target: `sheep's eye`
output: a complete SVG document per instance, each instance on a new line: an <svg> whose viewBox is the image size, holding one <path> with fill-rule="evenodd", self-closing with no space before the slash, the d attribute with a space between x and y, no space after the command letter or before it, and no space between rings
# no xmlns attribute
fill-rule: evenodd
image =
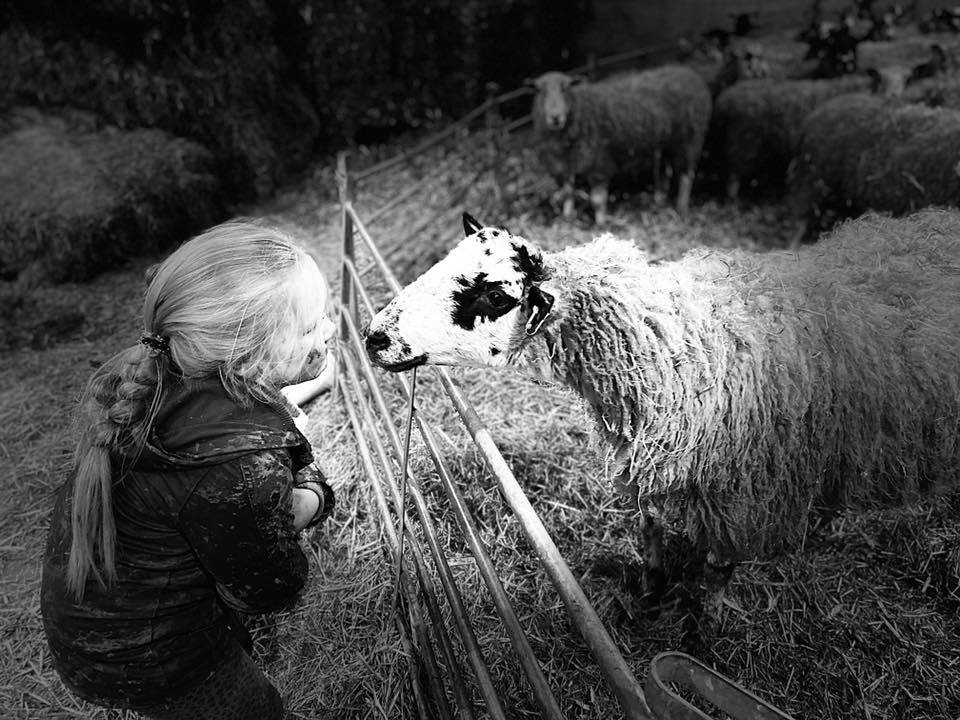
<svg viewBox="0 0 960 720"><path fill-rule="evenodd" d="M491 305L500 308L505 307L512 302L512 298L503 291L494 289L488 292L487 298Z"/></svg>

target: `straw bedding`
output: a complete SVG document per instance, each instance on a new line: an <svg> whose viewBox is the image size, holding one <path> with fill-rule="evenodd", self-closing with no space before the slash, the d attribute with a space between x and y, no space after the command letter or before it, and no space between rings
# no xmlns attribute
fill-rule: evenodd
<svg viewBox="0 0 960 720"><path fill-rule="evenodd" d="M632 500L656 507L668 527L681 532L698 548L732 560L779 551L797 542L812 505L874 506L901 503L956 482L960 453L960 346L960 213L932 210L897 220L871 215L840 227L830 238L799 254L776 250L763 256L736 251L695 251L675 262L648 264L632 245L609 237L544 258L555 276L543 287L557 291L556 319L545 327L543 344L555 375L584 396L613 450L611 475Z"/></svg>

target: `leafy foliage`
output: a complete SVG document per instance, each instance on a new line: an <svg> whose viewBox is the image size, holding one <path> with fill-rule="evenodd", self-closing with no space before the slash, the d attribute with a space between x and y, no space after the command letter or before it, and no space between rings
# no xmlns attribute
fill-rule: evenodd
<svg viewBox="0 0 960 720"><path fill-rule="evenodd" d="M100 0L68 4L54 0L0 0L0 72L7 81L0 90L0 108L28 104L50 107L70 106L94 112L103 122L125 128L154 127L201 142L213 153L230 194L242 200L267 195L283 180L304 167L315 150L348 143L376 141L399 129L417 128L466 111L482 100L483 86L489 79L510 85L548 65L569 65L575 31L586 18L587 1L507 0L459 2L455 0L364 0L357 2L318 0L131 0Z"/></svg>
<svg viewBox="0 0 960 720"><path fill-rule="evenodd" d="M7 131L0 139L0 182L6 190L0 197L0 279L15 280L22 289L44 280L83 279L104 270L132 254L158 251L216 221L223 213L222 194L209 153L195 142L174 137L155 129L120 131L115 128L95 131L76 118L62 119L33 112L14 112L4 118Z"/></svg>

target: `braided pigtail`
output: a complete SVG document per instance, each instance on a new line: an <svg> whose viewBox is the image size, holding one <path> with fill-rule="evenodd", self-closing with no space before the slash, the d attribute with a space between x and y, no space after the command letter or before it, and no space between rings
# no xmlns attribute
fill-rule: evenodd
<svg viewBox="0 0 960 720"><path fill-rule="evenodd" d="M115 577L116 529L112 504L112 489L115 471L135 462L144 446L159 405L167 354L142 342L112 357L96 372L88 384L81 406L80 419L83 429L76 453L76 471L71 512L72 541L67 571L67 585L77 599L81 599L88 576L92 573L101 586L107 586Z"/></svg>

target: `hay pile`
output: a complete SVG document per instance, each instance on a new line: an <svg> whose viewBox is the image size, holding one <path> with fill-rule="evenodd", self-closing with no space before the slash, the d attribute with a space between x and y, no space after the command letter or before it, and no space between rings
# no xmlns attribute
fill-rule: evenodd
<svg viewBox="0 0 960 720"><path fill-rule="evenodd" d="M960 111L944 108L930 108L914 104L892 105L880 98L863 95L850 95L832 99L810 114L804 124L794 173L790 180L791 203L798 214L808 218L808 235L836 218L853 217L869 209L901 214L932 205L957 206L960 202L960 174L956 171L960 157Z"/></svg>
<svg viewBox="0 0 960 720"><path fill-rule="evenodd" d="M152 252L182 240L219 219L223 211L221 190L209 153L195 143L155 130L75 130L64 120L28 111L7 117L8 134L0 136L0 183L6 190L0 198L0 277L24 289L42 282L83 279L112 266L131 255Z"/></svg>

